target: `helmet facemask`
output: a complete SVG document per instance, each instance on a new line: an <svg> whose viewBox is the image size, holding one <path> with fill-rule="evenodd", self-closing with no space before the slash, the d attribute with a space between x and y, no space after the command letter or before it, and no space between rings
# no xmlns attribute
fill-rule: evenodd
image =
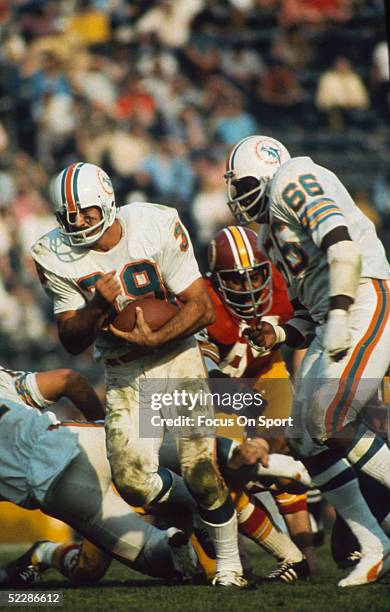
<svg viewBox="0 0 390 612"><path fill-rule="evenodd" d="M250 320L257 316L262 316L269 312L272 304L272 274L270 262L265 261L249 267L245 267L216 271L215 274L219 288L226 305L233 314L244 319ZM228 282L236 282L239 286L241 283L241 289L226 286ZM242 288L244 282L246 287Z"/></svg>
<svg viewBox="0 0 390 612"><path fill-rule="evenodd" d="M104 233L113 223L115 219L116 213L115 203L113 201L111 208L96 203L82 209L77 205L78 213L70 212L64 202L63 212L55 214L60 225L60 233L68 241L71 246L89 246L99 240ZM76 226L78 214L92 207L97 207L101 212L102 217L99 222L90 227L80 230L72 231L72 227Z"/></svg>
<svg viewBox="0 0 390 612"><path fill-rule="evenodd" d="M267 207L267 188L270 179L265 177L258 178L251 176L247 176L236 180L234 171L230 170L224 175L227 182L228 198L227 203L233 215L240 224L245 226L253 222L259 222L266 211Z"/></svg>

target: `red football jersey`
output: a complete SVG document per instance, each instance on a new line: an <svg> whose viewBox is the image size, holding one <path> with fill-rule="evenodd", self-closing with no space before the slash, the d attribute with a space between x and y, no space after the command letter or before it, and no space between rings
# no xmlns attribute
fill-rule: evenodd
<svg viewBox="0 0 390 612"><path fill-rule="evenodd" d="M223 372L233 377L251 378L257 377L269 366L271 359L271 351L257 351L249 345L243 333L250 325L246 320L232 314L225 305L208 276L205 280L216 311L216 322L207 328L209 344L203 343L202 350L205 355L216 361ZM267 319L274 324L282 324L292 317L293 309L288 298L287 288L281 275L276 268L272 265L272 304L270 310L262 319L266 321Z"/></svg>

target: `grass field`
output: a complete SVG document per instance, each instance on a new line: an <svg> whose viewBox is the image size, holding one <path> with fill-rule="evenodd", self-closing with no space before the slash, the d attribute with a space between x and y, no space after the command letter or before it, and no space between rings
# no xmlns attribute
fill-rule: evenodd
<svg viewBox="0 0 390 612"><path fill-rule="evenodd" d="M256 590L245 591L217 589L205 586L167 586L158 580L145 578L114 561L105 577L97 587L89 587L75 588L53 570L46 573L43 581L33 588L40 590L63 590L64 596L63 610L75 612L87 611L138 612L142 611L155 612L173 611L204 612L213 611L230 612L235 611L240 612L260 610L270 612L281 610L288 612L331 612L390 611L390 579L386 578L383 583L343 590L337 587L337 582L342 576L342 572L336 569L330 558L328 550L325 545L318 551L321 575L309 581L291 585L276 585L258 586ZM260 575L272 568L273 564L271 559L249 543L249 548L255 572ZM0 552L0 565L22 552L20 548L16 553L3 548Z"/></svg>

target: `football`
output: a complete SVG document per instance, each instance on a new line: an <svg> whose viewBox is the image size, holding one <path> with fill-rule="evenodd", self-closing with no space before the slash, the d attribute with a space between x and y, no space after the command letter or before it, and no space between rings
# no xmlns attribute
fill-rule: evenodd
<svg viewBox="0 0 390 612"><path fill-rule="evenodd" d="M154 331L160 328L166 323L177 313L178 307L173 304L160 299L152 298L147 298L143 299L137 300L126 305L124 309L117 314L112 323L117 329L124 331L131 331L135 325L136 315L136 307L141 307L142 309L145 321L150 327Z"/></svg>

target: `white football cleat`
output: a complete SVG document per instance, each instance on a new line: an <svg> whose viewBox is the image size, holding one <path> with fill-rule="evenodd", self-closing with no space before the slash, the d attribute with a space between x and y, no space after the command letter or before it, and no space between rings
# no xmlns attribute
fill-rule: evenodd
<svg viewBox="0 0 390 612"><path fill-rule="evenodd" d="M349 575L338 583L338 586L343 587L348 587L362 585L377 581L380 578L390 571L390 547L382 552L373 553L368 553L362 556L361 560Z"/></svg>
<svg viewBox="0 0 390 612"><path fill-rule="evenodd" d="M168 544L171 550L174 566L180 578L184 582L189 582L200 572L197 568L197 556L187 535L182 531L174 527L170 527L167 531Z"/></svg>
<svg viewBox="0 0 390 612"><path fill-rule="evenodd" d="M218 572L212 581L212 585L215 586L231 587L244 588L248 585L247 581L238 571L232 571L226 570L224 571Z"/></svg>

